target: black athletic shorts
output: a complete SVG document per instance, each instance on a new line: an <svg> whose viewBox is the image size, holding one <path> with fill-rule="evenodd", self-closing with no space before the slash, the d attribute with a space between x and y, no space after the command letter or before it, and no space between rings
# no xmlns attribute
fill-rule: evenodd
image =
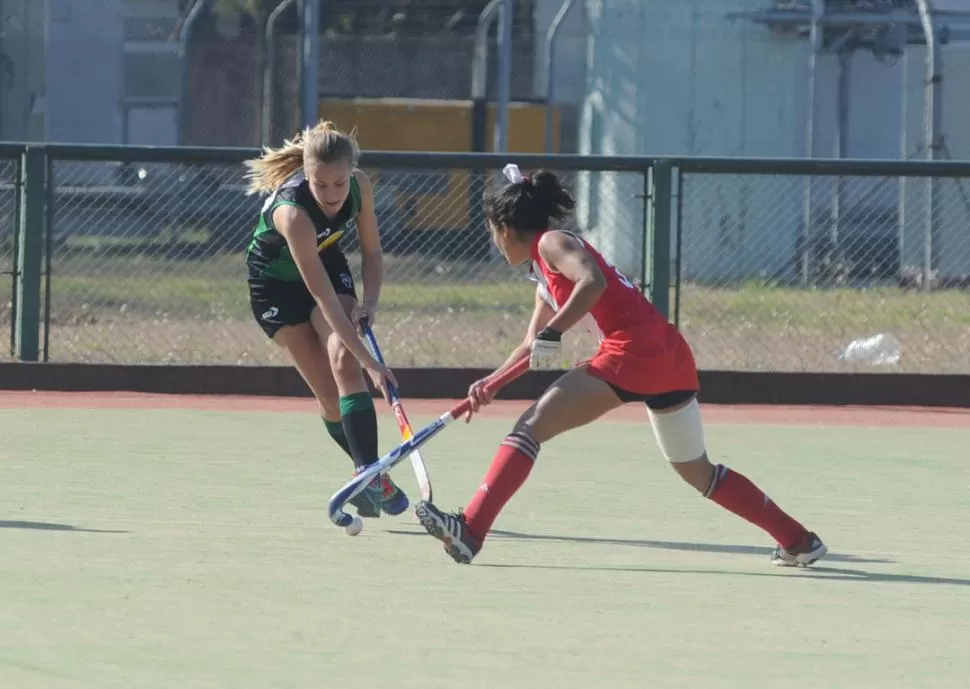
<svg viewBox="0 0 970 689"><path fill-rule="evenodd" d="M653 411L663 411L684 404L697 394L697 390L677 390L651 395L642 394L629 391L612 384L608 383L623 403L642 402Z"/></svg>
<svg viewBox="0 0 970 689"><path fill-rule="evenodd" d="M248 282L252 312L257 322L269 338L272 338L281 327L309 322L311 313L317 303L302 280L290 282L268 277L249 277ZM339 295L346 295L357 298L353 278L345 255L340 250L330 249L324 253L321 259L335 291Z"/></svg>

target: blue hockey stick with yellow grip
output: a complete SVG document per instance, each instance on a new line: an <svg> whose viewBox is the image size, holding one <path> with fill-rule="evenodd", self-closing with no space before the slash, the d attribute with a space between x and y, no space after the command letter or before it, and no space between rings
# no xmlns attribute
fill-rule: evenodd
<svg viewBox="0 0 970 689"><path fill-rule="evenodd" d="M403 441L413 438L414 433L404 409L397 388L388 380L387 387L388 401L399 427ZM416 449L410 453L411 462L423 501L432 501L432 488L430 478L425 464L419 450ZM364 337L375 359L383 365L386 365L382 353L367 319L361 319L360 327Z"/></svg>

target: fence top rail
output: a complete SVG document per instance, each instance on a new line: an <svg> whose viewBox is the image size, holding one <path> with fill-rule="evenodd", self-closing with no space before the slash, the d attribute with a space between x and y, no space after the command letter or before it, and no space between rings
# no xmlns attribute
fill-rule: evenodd
<svg viewBox="0 0 970 689"><path fill-rule="evenodd" d="M379 151L369 150L361 153L361 164L369 166L408 169L446 168L459 169L500 169L508 162L514 162L524 168L533 169L542 167L559 170L584 170L644 172L652 163L652 158L636 156L597 156L553 154L438 152ZM238 163L261 154L259 148L231 147L137 146L85 144L47 144L43 146L51 157L58 160L174 163L185 162L208 163Z"/></svg>
<svg viewBox="0 0 970 689"><path fill-rule="evenodd" d="M774 158L689 157L671 157L670 163L684 172L695 173L804 175L820 176L825 175L903 177L970 177L970 160L931 161L919 160L816 159Z"/></svg>
<svg viewBox="0 0 970 689"><path fill-rule="evenodd" d="M377 151L362 151L361 164L374 167L406 169L435 169L498 170L507 162L514 162L527 171L545 167L552 170L643 172L661 161L688 173L881 176L908 177L970 177L970 160L932 161L921 160L855 159L675 156L617 156L561 154ZM142 146L122 145L0 142L0 158L21 155L28 148L43 148L51 158L61 160L117 162L238 164L261 153L259 148L231 147Z"/></svg>
<svg viewBox="0 0 970 689"><path fill-rule="evenodd" d="M17 142L8 142L0 141L0 158L14 158L24 154L28 144Z"/></svg>
<svg viewBox="0 0 970 689"><path fill-rule="evenodd" d="M42 147L52 159L59 160L110 162L175 163L212 163L241 164L244 160L260 155L260 149L236 147L145 146L88 144L45 144L37 147Z"/></svg>

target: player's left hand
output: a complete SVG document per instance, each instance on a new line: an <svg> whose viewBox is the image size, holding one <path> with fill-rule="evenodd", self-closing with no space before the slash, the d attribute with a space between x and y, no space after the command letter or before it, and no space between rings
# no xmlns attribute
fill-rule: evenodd
<svg viewBox="0 0 970 689"><path fill-rule="evenodd" d="M562 368L562 357L561 340L562 334L554 329L547 328L537 334L532 343L530 351L530 369L549 370Z"/></svg>
<svg viewBox="0 0 970 689"><path fill-rule="evenodd" d="M364 302L355 305L351 312L351 320L356 330L361 330L361 321L367 321L372 327L375 323L376 305L371 304Z"/></svg>

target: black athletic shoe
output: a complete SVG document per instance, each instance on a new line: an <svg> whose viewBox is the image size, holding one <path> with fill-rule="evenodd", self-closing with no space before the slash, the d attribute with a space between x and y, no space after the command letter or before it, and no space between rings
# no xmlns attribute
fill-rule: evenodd
<svg viewBox="0 0 970 689"><path fill-rule="evenodd" d="M441 511L431 503L427 501L419 501L415 507L415 513L422 526L433 536L444 543L444 550L459 564L470 564L472 560L480 551L481 547L468 532L464 516L461 512L455 513L446 513Z"/></svg>

